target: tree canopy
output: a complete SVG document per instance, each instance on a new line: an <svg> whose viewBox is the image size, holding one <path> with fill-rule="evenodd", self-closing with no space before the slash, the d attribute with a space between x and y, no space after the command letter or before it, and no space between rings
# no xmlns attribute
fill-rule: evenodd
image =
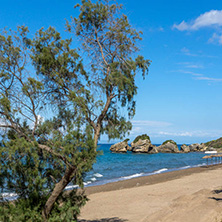
<svg viewBox="0 0 222 222"><path fill-rule="evenodd" d="M85 118L94 130L95 147L101 134L107 134L109 139L118 138L122 138L131 128L130 120L135 115L135 102L134 97L137 93L137 87L135 81L135 77L137 73L141 73L144 78L148 73L148 68L150 64L150 60L146 60L143 56L139 55L135 56L138 50L137 41L141 39L141 33L132 28L128 20L127 16L121 13L122 6L116 3L112 4L108 1L98 1L94 3L90 1L81 0L81 5L75 5L80 11L79 17L68 20L66 26L68 31L78 37L82 45L80 52L88 54L77 65L79 73L78 79L81 83L81 89L75 87L71 82L74 78L72 70L73 66L69 62L63 63L68 58L69 47L60 49L64 42L60 39L58 34L52 34L49 29L44 32L41 30L36 37L34 48L34 60L39 74L44 78L46 83L58 87L53 92L60 98L59 103L61 106L65 100L72 98L74 104L79 107ZM122 114L121 107L125 107L128 115ZM60 70L61 68L65 71L66 79ZM56 74L57 78L53 78Z"/></svg>
<svg viewBox="0 0 222 222"><path fill-rule="evenodd" d="M20 27L17 32L10 33L6 32L0 36L0 112L1 115L0 122L1 133L3 137L1 145L0 160L1 167L0 172L0 178L1 192L11 192L17 194L16 204L13 205L4 200L1 204L0 212L1 210L0 218L6 221L40 221L49 219L50 213L50 221L70 221L78 215L79 211L79 207L85 203L87 199L83 192L76 193L76 188L69 193L69 198L64 198L68 195L63 191L67 185L78 185L83 188L83 174L91 169L93 163L96 155L91 130L86 124L83 129L81 113L73 112L69 115L69 106L63 106L63 113L57 108L52 109L48 103L48 97L51 93L36 76L35 73L30 73L29 69L31 52L30 51L31 42L27 37L28 30L24 27ZM47 109L53 110L53 116L45 120L42 116L47 113ZM62 202L62 207L58 205Z"/></svg>
<svg viewBox="0 0 222 222"><path fill-rule="evenodd" d="M0 36L0 131L2 136L0 158L0 182L1 192L13 192L18 196L12 205L4 197L0 203L0 220L7 221L71 221L76 220L81 207L87 200L86 194L75 189L69 192L64 191L67 185L77 185L82 188L85 173L91 169L97 154L96 148L100 134L107 134L109 138L122 138L132 127L130 120L135 114L135 97L137 90L135 79L136 74L140 73L143 78L147 75L150 61L138 54L137 41L141 40L141 33L132 28L127 17L121 13L122 6L105 0L95 2L84 0L74 8L79 9L79 16L66 22L66 27L71 36L76 36L81 45L79 49L72 49L73 38L63 39L60 34L52 27L41 29L31 39L27 27L22 26L15 32L5 30Z"/></svg>

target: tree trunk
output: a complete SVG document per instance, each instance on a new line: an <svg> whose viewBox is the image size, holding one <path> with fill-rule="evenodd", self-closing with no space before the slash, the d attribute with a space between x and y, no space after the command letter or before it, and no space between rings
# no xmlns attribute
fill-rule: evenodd
<svg viewBox="0 0 222 222"><path fill-rule="evenodd" d="M99 140L100 132L100 126L99 128L98 125L96 130L94 130L94 146L95 152L97 150L98 138Z"/></svg>
<svg viewBox="0 0 222 222"><path fill-rule="evenodd" d="M72 168L68 167L65 172L65 174L60 181L56 184L54 189L52 193L48 199L46 203L42 212L42 216L44 221L46 222L53 207L57 199L64 189L71 181L73 177L73 174L75 170L75 168Z"/></svg>
<svg viewBox="0 0 222 222"><path fill-rule="evenodd" d="M102 122L104 119L105 115L106 115L110 105L111 101L113 97L108 95L108 91L107 94L107 98L105 106L102 111L98 118L97 123L98 124L94 125L94 146L96 151L97 147L98 141L100 134Z"/></svg>

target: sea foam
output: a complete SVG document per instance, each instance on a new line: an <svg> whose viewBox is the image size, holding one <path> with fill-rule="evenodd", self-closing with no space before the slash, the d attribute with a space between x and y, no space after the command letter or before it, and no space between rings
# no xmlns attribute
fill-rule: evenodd
<svg viewBox="0 0 222 222"><path fill-rule="evenodd" d="M142 173L136 173L138 174L134 174L129 176L121 177L122 180L132 179L133 178L140 177L144 174Z"/></svg>
<svg viewBox="0 0 222 222"><path fill-rule="evenodd" d="M83 186L86 186L92 183L93 182L90 181L82 183L85 185Z"/></svg>
<svg viewBox="0 0 222 222"><path fill-rule="evenodd" d="M168 170L167 168L164 168L153 172L153 174L158 174Z"/></svg>
<svg viewBox="0 0 222 222"><path fill-rule="evenodd" d="M187 169L192 167L190 166L186 166L179 168L180 169Z"/></svg>
<svg viewBox="0 0 222 222"><path fill-rule="evenodd" d="M103 175L98 173L95 173L94 176L99 178L103 177Z"/></svg>
<svg viewBox="0 0 222 222"><path fill-rule="evenodd" d="M65 187L65 190L70 190L75 189L80 187L77 185L69 185Z"/></svg>

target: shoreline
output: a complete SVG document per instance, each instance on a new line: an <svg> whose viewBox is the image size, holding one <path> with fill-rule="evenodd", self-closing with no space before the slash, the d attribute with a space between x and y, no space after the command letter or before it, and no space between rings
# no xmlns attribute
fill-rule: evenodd
<svg viewBox="0 0 222 222"><path fill-rule="evenodd" d="M105 192L123 189L128 188L133 188L131 187L150 185L165 182L176 179L196 173L198 173L212 170L220 168L222 168L222 163L220 164L215 164L207 166L207 165L195 167L191 167L186 169L178 169L167 172L163 172L156 174L150 175L146 175L133 178L123 180L104 184L100 185L85 187L85 191L87 195L88 195L96 193Z"/></svg>
<svg viewBox="0 0 222 222"><path fill-rule="evenodd" d="M81 222L162 222L196 222L217 222L222 221L222 181L221 177L222 169L222 163L216 165L204 166L186 169L139 177L98 186L85 188L85 191L88 196L89 200L81 210L81 213L78 221Z"/></svg>

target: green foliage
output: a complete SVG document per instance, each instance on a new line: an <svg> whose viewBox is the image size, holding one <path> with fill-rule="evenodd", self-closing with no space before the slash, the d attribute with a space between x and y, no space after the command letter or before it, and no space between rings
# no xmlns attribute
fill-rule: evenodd
<svg viewBox="0 0 222 222"><path fill-rule="evenodd" d="M3 142L1 149L0 161L1 167L0 182L1 180L1 189L7 190L18 194L18 199L12 203L1 203L0 208L2 217L8 218L7 221L42 221L42 210L46 202L53 190L56 184L60 181L61 177L65 174L66 166L62 160L47 152L39 150L39 148L28 142L23 138L16 137L14 140L10 139L7 143ZM54 144L54 149L61 154L66 157L69 163L76 166L76 170L70 183L74 185L78 184L81 187L83 187L83 175L92 168L92 164L95 160L96 153L94 152L93 141L89 134L82 134L81 132L72 130L64 136L60 135L51 128L50 133L55 135L50 142ZM71 219L76 218L79 213L79 208L84 205L87 199L84 193L77 192L74 190L68 194L63 191L57 199L50 216L50 221L72 221ZM64 150L58 150L62 146ZM50 127L49 122L45 123ZM45 138L48 134L44 134ZM54 125L50 122L51 126Z"/></svg>
<svg viewBox="0 0 222 222"><path fill-rule="evenodd" d="M167 140L161 144L164 145L168 143L168 142L173 144L177 146L177 143L175 141L171 140Z"/></svg>
<svg viewBox="0 0 222 222"><path fill-rule="evenodd" d="M41 204L44 204L44 201L46 201L46 198L40 197L44 199L39 199L39 202L33 202L27 199L23 200L21 199L12 203L8 202L1 203L0 210L0 220L10 222L42 222L41 208L42 208ZM68 193L70 194L65 194L60 198L60 202L56 203L52 211L48 222L69 221L77 221L77 217L80 213L80 208L85 204L88 199L84 193L77 193L77 189L75 189Z"/></svg>
<svg viewBox="0 0 222 222"><path fill-rule="evenodd" d="M84 48L89 54L92 66L92 72L96 73L100 76L102 76L101 82L96 81L104 91L108 90L108 93L116 95L122 106L126 106L128 102L128 109L130 117L134 115L133 111L135 107L133 99L137 92L137 88L134 81L136 73L141 69L143 77L148 73L148 68L150 64L150 60L145 60L142 55L134 59L130 57L134 53L139 50L137 46L137 41L141 39L141 33L132 28L126 15L120 13L122 6L115 3L110 5L108 1L99 1L93 4L90 0L86 1L84 0L79 8L80 8L80 14L78 18L72 18L72 22L67 24L67 29L74 32L79 37L82 42Z"/></svg>
<svg viewBox="0 0 222 222"><path fill-rule="evenodd" d="M5 31L0 37L0 129L3 136L0 149L0 186L3 192L7 191L16 193L19 197L13 202L0 201L0 220L7 221L71 221L76 220L80 210L87 200L85 194L74 190L70 192L64 192L64 188L69 184L77 185L83 189L83 180L85 173L91 169L97 155L96 148L100 134L107 134L109 139L122 138L132 129L131 119L135 114L136 103L134 98L137 93L137 87L135 79L137 73L142 74L143 78L147 75L150 62L140 55L134 56L139 50L136 43L141 39L141 33L132 28L126 15L121 14L122 5L105 0L94 3L89 0L81 0L81 4L75 5L80 11L78 18L73 18L66 24L67 30L77 36L82 44L81 54L86 56L81 57L78 51L72 48L72 39L62 39L61 34L51 27L45 30L43 28L38 31L33 39L28 38L28 27L18 27L17 32ZM148 135L142 135L142 139L149 139ZM47 112L51 115L48 119Z"/></svg>
<svg viewBox="0 0 222 222"><path fill-rule="evenodd" d="M124 142L128 143L130 139L128 138L123 141Z"/></svg>
<svg viewBox="0 0 222 222"><path fill-rule="evenodd" d="M47 30L41 29L36 33L36 36L32 42L32 54L33 52L32 58L35 66L39 74L40 73L46 75L49 80L53 80L61 86L66 82L64 81L68 81L75 80L78 84L78 79L77 72L83 75L87 75L83 68L80 57L77 53L76 50L71 48L72 39L67 39L63 40L58 32L54 28L50 27ZM72 84L75 82L73 81Z"/></svg>
<svg viewBox="0 0 222 222"><path fill-rule="evenodd" d="M8 113L10 112L10 106L11 108L10 104L10 100L4 95L2 95L0 99L0 108L3 112Z"/></svg>
<svg viewBox="0 0 222 222"><path fill-rule="evenodd" d="M2 202L0 205L0 211L2 211L0 219L7 218L7 221L42 221L42 210L47 200L55 187L55 184L59 182L61 178L65 173L66 167L63 161L51 154L47 152L39 150L38 145L36 148L32 143L28 143L24 138L18 138L2 143L0 157L1 171L0 177L1 185L1 189L7 190L18 194L18 199L12 203L8 203ZM61 154L66 157L69 163L76 166L76 170L70 183L74 185L78 184L81 187L83 187L83 176L85 172L91 170L96 154L94 150L92 137L91 139L89 134L83 134L78 131L73 130L67 133L64 137L60 135L51 128L50 133L55 135L50 142L51 143L55 144L54 149ZM70 219L76 219L80 211L80 207L84 205L87 199L84 193L77 192L74 190L68 194L63 191L58 197L51 213L49 221L73 221ZM50 127L49 120L46 124ZM60 146L64 149L59 151ZM51 126L53 126L52 122L50 122ZM45 138L48 135L44 134Z"/></svg>
<svg viewBox="0 0 222 222"><path fill-rule="evenodd" d="M137 73L142 73L143 78L147 74L150 61L145 59L140 55L134 58L134 54L138 51L137 43L141 38L141 33L132 28L126 15L120 13L122 6L116 3L110 4L109 0L94 2L83 0L75 7L80 9L79 17L71 18L71 22L67 22L66 26L68 31L77 36L82 44L84 52L88 53L87 57L80 58L76 51L70 49L71 44L71 40L62 40L59 33L52 28L45 30L41 29L37 34L32 44L32 56L33 62L39 73L43 78L45 84L50 88L53 93L52 101L56 101L59 106L67 105L67 99L72 101L73 110L76 112L81 112L93 129L96 143L98 139L95 137L103 134L107 134L109 139L118 138L122 139L132 128L130 121L135 114L135 110L136 104L134 98L137 93L137 87L135 83L135 77ZM122 115L122 109L128 113L128 116ZM86 71L86 67L90 67Z"/></svg>
<svg viewBox="0 0 222 222"><path fill-rule="evenodd" d="M114 109L113 109L109 111L108 112L104 118L104 120L102 124L101 133L101 134L105 134L109 135L109 139L113 139L117 138L122 139L125 134L130 130L132 129L132 125L130 121L125 121L127 120L123 117L118 116L118 115Z"/></svg>
<svg viewBox="0 0 222 222"><path fill-rule="evenodd" d="M135 138L133 142L134 143L138 142L140 139L143 140L149 140L149 142L151 142L150 137L146 134L142 134L144 135L140 135Z"/></svg>
<svg viewBox="0 0 222 222"><path fill-rule="evenodd" d="M47 211L44 216L44 220L53 221L71 221L76 220L82 206L86 203L87 199L84 193L79 192L75 189L70 192L65 192L64 189L67 185L77 185L83 189L83 179L86 172L92 169L92 165L95 161L97 153L94 148L92 128L85 122L80 113L73 112L70 116L69 105L65 105L61 108L59 107L53 110L53 118L46 120L42 117L44 113L51 105L48 99L49 88L33 72L31 76L26 70L30 65L30 51L32 41L27 39L27 29L23 27L21 31L13 33L9 36L7 32L0 36L0 87L0 129L3 137L0 143L0 187L1 191L0 212L0 221L43 221L43 212ZM7 202L1 194L5 192L11 192L17 194L17 199L12 202ZM56 199L51 200L52 194L56 195ZM64 185L60 188L57 184ZM50 205L49 209L46 208Z"/></svg>
<svg viewBox="0 0 222 222"><path fill-rule="evenodd" d="M110 139L114 138L122 138L131 128L131 124L125 117L121 115L120 106L127 107L128 117L131 118L135 115L135 102L134 97L137 93L137 87L135 83L135 77L137 72L142 71L143 78L148 72L148 68L150 64L150 60L145 60L142 55L135 58L130 57L139 50L137 46L137 41L141 39L141 32L137 32L130 24L126 15L121 14L122 5L120 5L115 2L113 4L109 1L98 1L95 3L89 0L88 1L82 0L79 7L80 13L77 18L71 18L71 23L67 22L67 29L77 35L82 43L83 48L87 51L91 62L91 71L97 79L95 83L107 97L103 104L98 109L103 110L110 98L109 108L106 112L102 126L101 133L106 133ZM100 115L97 119L100 120ZM92 83L94 82L92 78Z"/></svg>

